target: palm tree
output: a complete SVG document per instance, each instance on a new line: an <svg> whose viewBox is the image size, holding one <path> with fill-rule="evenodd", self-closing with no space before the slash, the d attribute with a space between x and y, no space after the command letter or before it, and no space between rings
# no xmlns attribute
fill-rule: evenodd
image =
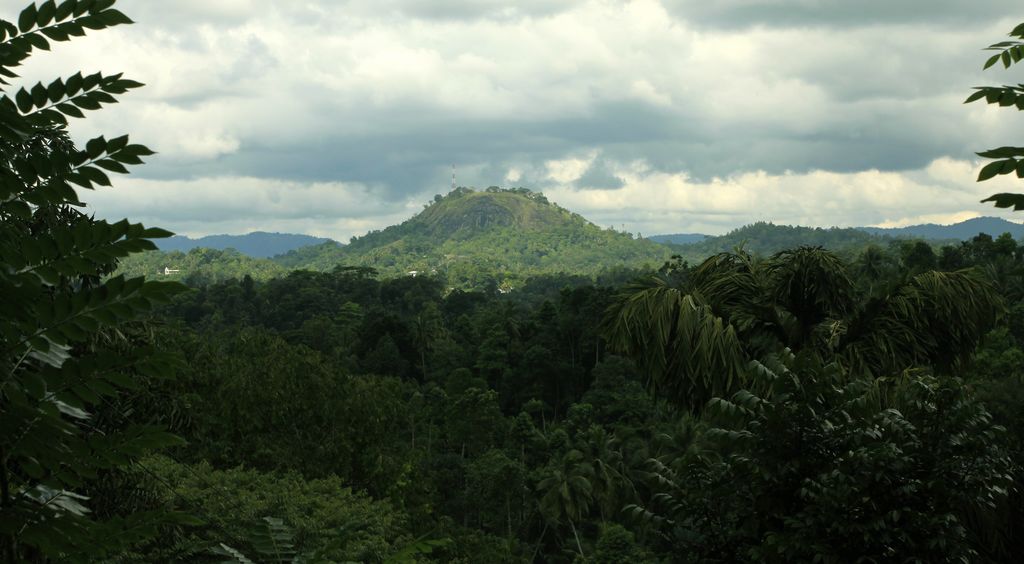
<svg viewBox="0 0 1024 564"><path fill-rule="evenodd" d="M428 302L416 316L413 323L414 335L414 340L420 354L422 378L424 382L428 380L427 353L433 348L436 341L443 336L444 330L443 321L439 310L434 302Z"/></svg>
<svg viewBox="0 0 1024 564"><path fill-rule="evenodd" d="M684 466L698 460L705 460L714 456L713 452L707 449L707 445L699 441L706 428L705 424L698 419L688 414L684 414L672 427L654 436L657 455L653 457L675 471L682 471Z"/></svg>
<svg viewBox="0 0 1024 564"><path fill-rule="evenodd" d="M557 465L549 469L549 474L539 482L537 488L541 494L540 505L542 514L555 524L564 520L570 525L581 558L585 558L575 523L589 514L590 506L593 499L592 476L591 468L584 462L582 453L576 450L570 450L559 460Z"/></svg>
<svg viewBox="0 0 1024 564"><path fill-rule="evenodd" d="M727 397L743 386L756 387L748 363L785 350L818 358L835 358L855 375L880 375L897 373L908 367L926 365L949 372L964 362L1004 308L995 287L978 271L924 272L896 284L882 296L862 296L848 276L846 265L835 255L819 247L801 247L758 261L742 250L712 256L686 276L661 275L629 285L609 310L604 329L611 348L635 358L648 373L650 387L691 410L698 411L713 397Z"/></svg>
<svg viewBox="0 0 1024 564"><path fill-rule="evenodd" d="M585 464L589 466L593 497L599 510L602 523L621 508L624 495L631 487L629 481L620 471L623 461L622 453L618 450L618 441L602 427L593 425L583 434L579 446Z"/></svg>
<svg viewBox="0 0 1024 564"><path fill-rule="evenodd" d="M877 245L869 245L859 256L855 264L855 271L861 281L867 284L867 295L873 294L876 283L884 277L889 269L890 262L885 252Z"/></svg>

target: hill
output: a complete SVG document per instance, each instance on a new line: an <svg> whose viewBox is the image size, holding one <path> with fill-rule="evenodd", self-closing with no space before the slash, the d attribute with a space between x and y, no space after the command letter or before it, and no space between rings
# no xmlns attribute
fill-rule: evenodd
<svg viewBox="0 0 1024 564"><path fill-rule="evenodd" d="M299 234L254 232L244 235L212 235L194 239L184 236L176 236L157 241L158 247L164 252L177 251L186 252L195 248L206 248L222 250L230 248L234 249L245 255L258 258L267 258L307 246L333 242L329 239Z"/></svg>
<svg viewBox="0 0 1024 564"><path fill-rule="evenodd" d="M908 237L938 240L967 240L977 236L980 232L996 237L1008 231L1015 239L1024 237L1024 224L1012 222L1001 218L991 217L980 217L949 225L924 224L898 228L863 227L859 229L871 234L895 237Z"/></svg>
<svg viewBox="0 0 1024 564"><path fill-rule="evenodd" d="M478 286L490 284L518 285L531 275L565 272L592 276L606 270L625 267L658 267L671 256L671 249L650 241L636 239L630 234L600 228L582 217L548 201L542 194L519 188L505 190L493 187L482 192L460 187L443 197L439 196L421 212L403 223L356 238L345 246L326 244L290 252L272 259L284 267L328 270L339 264L373 267L385 275L401 275L424 272L444 274L451 286Z"/></svg>

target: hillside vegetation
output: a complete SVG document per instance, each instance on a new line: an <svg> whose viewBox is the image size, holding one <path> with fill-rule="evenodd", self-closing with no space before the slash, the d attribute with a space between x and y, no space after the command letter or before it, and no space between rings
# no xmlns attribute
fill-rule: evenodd
<svg viewBox="0 0 1024 564"><path fill-rule="evenodd" d="M156 251L134 254L122 260L118 267L117 273L127 276L138 276L157 277L168 280L186 281L192 284L201 284L217 282L249 276L257 280L265 280L286 274L288 269L267 259L253 258L233 249L220 250L207 248L194 248L186 252L176 251L165 252ZM178 271L165 274L165 268Z"/></svg>

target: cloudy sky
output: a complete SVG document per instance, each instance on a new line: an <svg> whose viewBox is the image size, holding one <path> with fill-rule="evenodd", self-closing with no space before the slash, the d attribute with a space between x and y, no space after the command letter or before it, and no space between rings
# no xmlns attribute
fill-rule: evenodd
<svg viewBox="0 0 1024 564"><path fill-rule="evenodd" d="M1010 0L681 0L172 0L120 0L117 6L138 22L91 35L32 58L22 72L27 84L81 71L121 72L148 85L71 127L76 139L126 133L160 153L110 188L82 196L102 218L129 218L194 236L259 230L305 233L346 239L408 218L435 194L448 191L453 163L460 186L525 186L603 225L645 234L684 232L720 233L756 220L816 226L901 225L924 222L948 223L980 215L1003 215L978 200L998 190L1022 190L1024 183L1005 177L979 185L974 151L1021 142L1024 114L962 102L974 85L1022 82L1021 70L982 69L984 46L1001 40L1024 16L1021 4ZM4 19L14 19L25 1L0 0Z"/></svg>

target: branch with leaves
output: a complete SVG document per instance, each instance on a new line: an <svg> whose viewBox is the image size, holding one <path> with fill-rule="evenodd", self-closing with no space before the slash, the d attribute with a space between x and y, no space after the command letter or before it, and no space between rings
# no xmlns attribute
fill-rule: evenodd
<svg viewBox="0 0 1024 564"><path fill-rule="evenodd" d="M1005 146L977 153L981 157L994 160L983 167L980 172L977 181L981 182L999 175L1016 174L1018 178L1024 178L1024 147ZM980 86L974 88L975 92L968 97L964 103L970 103L980 100L1003 107L1014 107L1018 110L1024 110L1024 83L1014 85L995 86ZM985 49L997 52L988 58L982 69L986 70L1001 62L1004 68L1008 69L1024 59L1024 22L1014 28L1008 35L1014 39L993 44ZM1012 208L1016 211L1024 210L1024 194L1012 193L997 193L981 201L992 202L999 208Z"/></svg>
<svg viewBox="0 0 1024 564"><path fill-rule="evenodd" d="M152 240L172 233L123 220L111 223L82 215L76 187L91 189L112 184L108 173L123 174L154 152L142 145L130 144L128 135L93 138L81 149L75 148L66 131L68 117L83 118L84 112L117 102L115 96L142 85L118 75L75 75L11 92L9 81L19 76L13 71L37 50L49 50L50 41L62 41L132 21L113 7L114 0L50 0L28 6L14 23L0 20L0 138L0 296L0 429L0 552L5 560L99 561L157 534L160 526L191 522L186 516L168 511L138 512L101 520L90 515L90 500L83 493L100 474L122 467L153 450L183 442L159 425L133 424L106 429L96 414L107 400L135 387L140 379L172 377L173 363L143 347L126 353L108 348L97 335L115 334L121 324L145 320L156 307L185 289L181 285L111 275L121 259L156 247Z"/></svg>

